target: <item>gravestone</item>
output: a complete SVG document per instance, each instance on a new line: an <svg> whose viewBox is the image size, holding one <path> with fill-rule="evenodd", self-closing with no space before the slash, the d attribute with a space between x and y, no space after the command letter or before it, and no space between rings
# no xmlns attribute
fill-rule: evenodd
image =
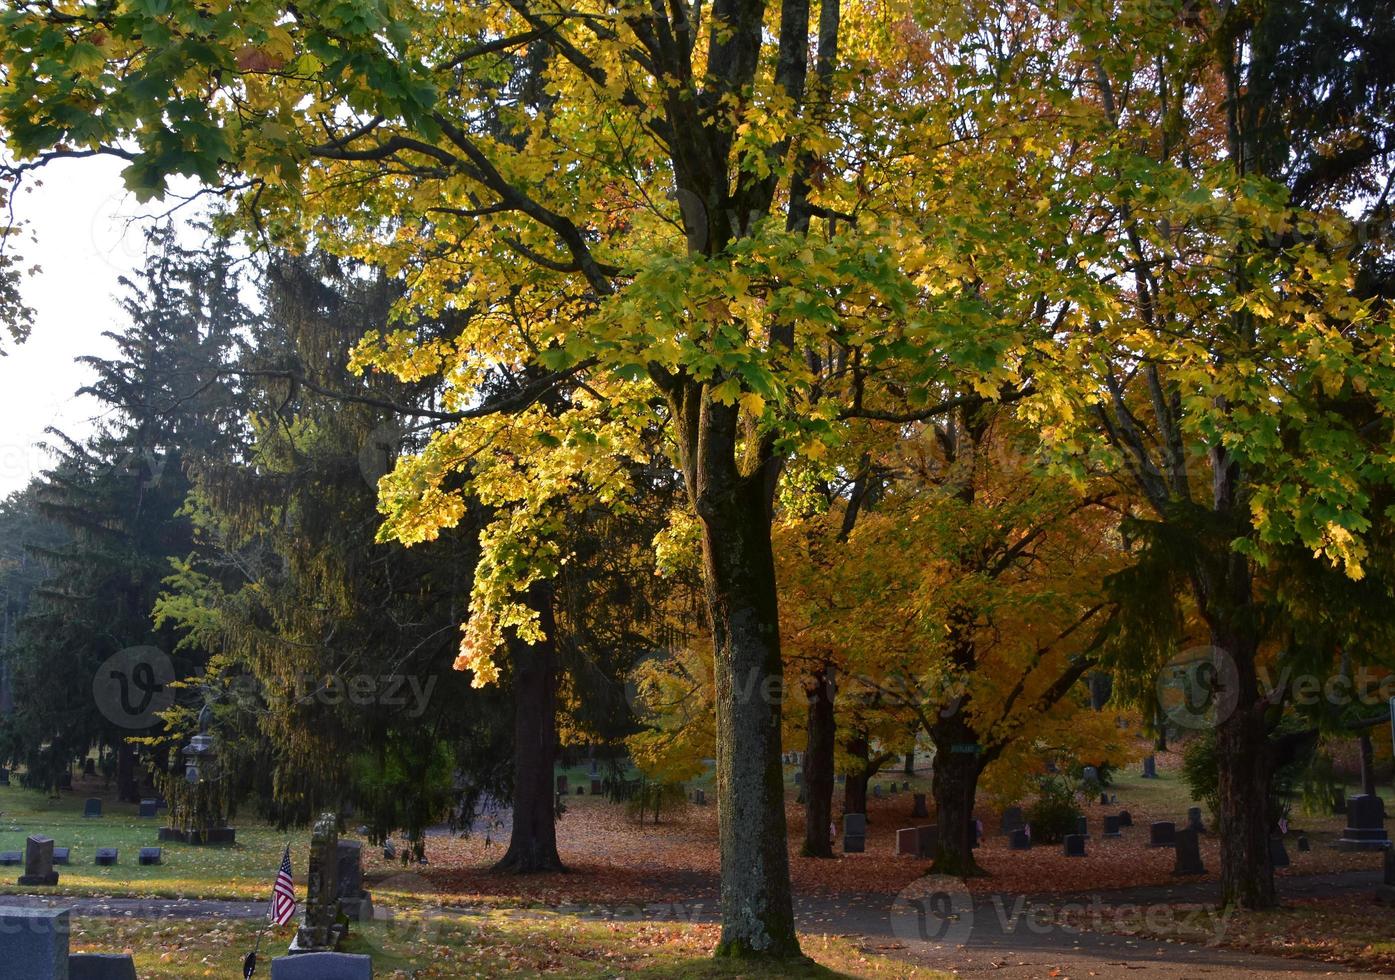
<svg viewBox="0 0 1395 980"><path fill-rule="evenodd" d="M1016 851L1021 851L1030 850L1032 846L1030 834L1027 829L1025 827L1012 830L1009 834L1010 844L1010 849Z"/></svg>
<svg viewBox="0 0 1395 980"><path fill-rule="evenodd" d="M803 775L801 771L796 770L794 773L793 778L794 785L799 786L803 784Z"/></svg>
<svg viewBox="0 0 1395 980"><path fill-rule="evenodd" d="M95 760L89 757L84 759L83 770L85 776L96 776L96 767Z"/></svg>
<svg viewBox="0 0 1395 980"><path fill-rule="evenodd" d="M13 866L23 863L23 856L21 852L15 851L9 851L5 852L0 852L0 865Z"/></svg>
<svg viewBox="0 0 1395 980"><path fill-rule="evenodd" d="M132 954L97 953L73 953L68 956L68 980L138 980Z"/></svg>
<svg viewBox="0 0 1395 980"><path fill-rule="evenodd" d="M1082 781L1087 787L1092 788L1099 784L1098 769L1094 766L1085 766L1082 770Z"/></svg>
<svg viewBox="0 0 1395 980"><path fill-rule="evenodd" d="M1105 792L1101 792L1099 802L1100 806L1105 806L1109 805L1110 801L1109 794Z"/></svg>
<svg viewBox="0 0 1395 980"><path fill-rule="evenodd" d="M1347 826L1337 844L1338 848L1344 850L1379 850L1391 846L1390 838L1384 826L1384 808L1382 800L1377 796L1358 795L1347 799Z"/></svg>
<svg viewBox="0 0 1395 980"><path fill-rule="evenodd" d="M95 859L95 863L100 866L115 866L118 862L118 850L115 848L97 848Z"/></svg>
<svg viewBox="0 0 1395 980"><path fill-rule="evenodd" d="M0 785L6 786L10 785L10 779L9 770L6 768L0 768Z"/></svg>
<svg viewBox="0 0 1395 980"><path fill-rule="evenodd" d="M1078 816L1076 819L1076 835L1085 838L1090 836L1088 829L1088 818L1084 816Z"/></svg>
<svg viewBox="0 0 1395 980"><path fill-rule="evenodd" d="M140 801L138 815L142 818L153 818L157 816L157 807L155 799L143 799Z"/></svg>
<svg viewBox="0 0 1395 980"><path fill-rule="evenodd" d="M1300 853L1307 853L1311 851L1311 844L1309 838L1305 835L1300 835L1297 839L1297 848Z"/></svg>
<svg viewBox="0 0 1395 980"><path fill-rule="evenodd" d="M701 806L706 804L705 790L699 788L694 790L694 803Z"/></svg>
<svg viewBox="0 0 1395 980"><path fill-rule="evenodd" d="M302 921L290 946L290 952L298 954L336 950L348 928L338 921L338 847L337 818L334 813L326 812L321 815L312 828L308 866L306 892Z"/></svg>
<svg viewBox="0 0 1395 980"><path fill-rule="evenodd" d="M1130 828L1134 825L1130 811L1126 810L1121 810L1118 816L1120 828Z"/></svg>
<svg viewBox="0 0 1395 980"><path fill-rule="evenodd" d="M904 828L898 830L896 836L896 856L907 856L920 857L919 836L919 828Z"/></svg>
<svg viewBox="0 0 1395 980"><path fill-rule="evenodd" d="M60 790L72 790L72 776L70 771L61 771L56 778L56 788Z"/></svg>
<svg viewBox="0 0 1395 980"><path fill-rule="evenodd" d="M1331 811L1333 815L1345 815L1347 811L1345 791L1339 789L1332 791L1332 806Z"/></svg>
<svg viewBox="0 0 1395 980"><path fill-rule="evenodd" d="M880 784L873 785L873 794L874 798L881 798L881 788Z"/></svg>
<svg viewBox="0 0 1395 980"><path fill-rule="evenodd" d="M1193 806L1188 809L1188 816L1187 829L1194 830L1199 834L1206 832L1204 823L1202 817L1202 812L1200 806Z"/></svg>
<svg viewBox="0 0 1395 980"><path fill-rule="evenodd" d="M1395 905L1395 849L1386 849L1384 857L1383 884L1377 887L1377 898L1382 904Z"/></svg>
<svg viewBox="0 0 1395 980"><path fill-rule="evenodd" d="M69 975L68 969L70 914L68 909L0 907L0 960L6 977L27 980L66 980Z"/></svg>
<svg viewBox="0 0 1395 980"><path fill-rule="evenodd" d="M59 847L55 846L53 850L53 863L56 865L70 865L71 848L67 847Z"/></svg>
<svg viewBox="0 0 1395 980"><path fill-rule="evenodd" d="M1020 829L1025 825L1024 810L1019 806L1013 806L1005 809L1001 815L1000 832L1006 835L1011 833L1015 830Z"/></svg>
<svg viewBox="0 0 1395 980"><path fill-rule="evenodd" d="M1068 857L1086 857L1086 839L1083 835L1077 834L1069 834L1064 836L1064 854Z"/></svg>
<svg viewBox="0 0 1395 980"><path fill-rule="evenodd" d="M844 853L861 853L865 851L866 824L866 814L850 813L844 815L843 822L844 840L843 847Z"/></svg>
<svg viewBox="0 0 1395 980"><path fill-rule="evenodd" d="M585 795L585 787L579 784L576 788L576 795L581 796Z"/></svg>
<svg viewBox="0 0 1395 980"><path fill-rule="evenodd" d="M138 860L139 864L144 866L159 865L162 863L162 849L157 847L142 847L139 851Z"/></svg>
<svg viewBox="0 0 1395 980"><path fill-rule="evenodd" d="M1175 823L1169 821L1153 822L1150 827L1150 847L1163 847L1174 846L1176 835Z"/></svg>
<svg viewBox="0 0 1395 980"><path fill-rule="evenodd" d="M593 757L589 762L589 775L592 777L599 777L599 762Z"/></svg>
<svg viewBox="0 0 1395 980"><path fill-rule="evenodd" d="M1143 766L1142 778L1149 779L1154 779L1159 778L1156 769L1156 761L1153 755L1144 757Z"/></svg>
<svg viewBox="0 0 1395 980"><path fill-rule="evenodd" d="M909 781L903 781L902 786L902 791L909 791L911 787L910 786Z"/></svg>
<svg viewBox="0 0 1395 980"><path fill-rule="evenodd" d="M1176 831L1174 840L1175 856L1174 875L1191 875L1204 874L1205 870L1200 854L1198 833L1192 826Z"/></svg>
<svg viewBox="0 0 1395 980"><path fill-rule="evenodd" d="M351 921L365 921L372 918L371 896L363 889L362 858L362 843L358 841L339 840L336 850L338 902L340 912Z"/></svg>
<svg viewBox="0 0 1395 980"><path fill-rule="evenodd" d="M597 796L602 795L603 790L602 785L602 780L598 778L592 778L590 792L592 796Z"/></svg>
<svg viewBox="0 0 1395 980"><path fill-rule="evenodd" d="M913 809L911 815L914 818L924 818L928 817L926 794L922 793L915 793L913 799Z"/></svg>
<svg viewBox="0 0 1395 980"><path fill-rule="evenodd" d="M271 961L271 980L372 980L372 959L368 955L331 952L314 952L278 957Z"/></svg>
<svg viewBox="0 0 1395 980"><path fill-rule="evenodd" d="M564 774L556 776L556 792L561 795L569 795L568 777Z"/></svg>
<svg viewBox="0 0 1395 980"><path fill-rule="evenodd" d="M58 873L53 870L53 841L50 837L35 835L27 838L25 857L25 874L18 879L19 885L57 885L59 878ZM66 948L64 952L66 958Z"/></svg>
<svg viewBox="0 0 1395 980"><path fill-rule="evenodd" d="M1288 867L1291 863L1281 836L1270 836L1269 841L1269 846L1271 865L1275 868Z"/></svg>
<svg viewBox="0 0 1395 980"><path fill-rule="evenodd" d="M937 849L938 837L938 827L934 825L923 825L917 827L918 853L920 858L925 859L933 858Z"/></svg>
<svg viewBox="0 0 1395 980"><path fill-rule="evenodd" d="M90 798L85 801L83 816L85 818L100 818L102 815L102 801L98 798Z"/></svg>
<svg viewBox="0 0 1395 980"><path fill-rule="evenodd" d="M1108 815L1104 817L1104 826L1102 836L1105 838L1120 838L1122 835L1120 829L1121 825L1119 816L1115 815Z"/></svg>
<svg viewBox="0 0 1395 980"><path fill-rule="evenodd" d="M897 795L898 791L898 787L896 783L892 782L889 786L889 795L893 796Z"/></svg>

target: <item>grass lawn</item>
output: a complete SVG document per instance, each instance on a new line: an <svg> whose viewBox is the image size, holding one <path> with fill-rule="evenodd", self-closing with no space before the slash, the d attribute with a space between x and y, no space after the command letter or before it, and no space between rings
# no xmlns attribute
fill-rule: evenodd
<svg viewBox="0 0 1395 980"><path fill-rule="evenodd" d="M778 968L714 961L709 958L718 934L715 926L603 923L549 913L489 912L465 919L414 919L403 915L388 925L365 926L352 936L344 950L373 955L375 976L395 980L424 980L434 978L552 976L578 978L727 978L748 977L829 978L840 977L948 980L947 975L866 951L846 939L822 936L802 936L803 950L814 962ZM73 951L132 951L142 980L180 980L198 976L237 977L243 956L254 945L258 925L248 922L214 925L185 921L144 922L86 919L75 922L71 945ZM266 932L257 976L269 976L269 958L285 950L294 931L288 927Z"/></svg>

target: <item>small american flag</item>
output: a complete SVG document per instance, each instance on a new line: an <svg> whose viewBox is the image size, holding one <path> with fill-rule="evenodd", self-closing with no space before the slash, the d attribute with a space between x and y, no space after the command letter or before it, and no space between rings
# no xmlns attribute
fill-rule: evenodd
<svg viewBox="0 0 1395 980"><path fill-rule="evenodd" d="M289 922L296 912L297 904L294 890L289 852L289 845L287 845L280 868L274 882L270 916L272 921L279 926Z"/></svg>

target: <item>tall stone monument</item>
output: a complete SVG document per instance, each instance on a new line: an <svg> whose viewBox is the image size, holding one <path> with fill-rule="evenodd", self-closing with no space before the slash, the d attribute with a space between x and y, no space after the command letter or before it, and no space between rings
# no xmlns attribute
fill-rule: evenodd
<svg viewBox="0 0 1395 980"><path fill-rule="evenodd" d="M337 818L334 813L328 812L322 814L313 826L307 876L307 890L302 922L289 948L290 953L320 952L337 950L348 928L339 921L339 871Z"/></svg>

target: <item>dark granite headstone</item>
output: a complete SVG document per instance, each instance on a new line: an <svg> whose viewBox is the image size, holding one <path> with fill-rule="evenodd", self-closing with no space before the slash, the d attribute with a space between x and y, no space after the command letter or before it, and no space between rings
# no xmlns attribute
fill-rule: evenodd
<svg viewBox="0 0 1395 980"><path fill-rule="evenodd" d="M592 796L597 796L602 795L603 789L602 784L602 780L598 778L592 778L590 782L591 782L590 792Z"/></svg>
<svg viewBox="0 0 1395 980"><path fill-rule="evenodd" d="M330 952L311 952L278 957L271 961L271 980L372 980L372 958L367 955Z"/></svg>
<svg viewBox="0 0 1395 980"><path fill-rule="evenodd" d="M60 877L53 869L53 841L50 837L35 835L27 838L25 857L25 874L18 879L20 885L56 885ZM66 948L63 955L66 964Z"/></svg>
<svg viewBox="0 0 1395 980"><path fill-rule="evenodd" d="M1121 838L1120 819L1117 815L1108 815L1104 817L1104 826L1102 836L1105 838Z"/></svg>
<svg viewBox="0 0 1395 980"><path fill-rule="evenodd" d="M1174 875L1189 875L1204 874L1205 870L1200 854L1198 833L1194 828L1188 827L1175 832L1174 838L1175 856Z"/></svg>
<svg viewBox="0 0 1395 980"><path fill-rule="evenodd" d="M65 980L69 977L68 966L70 922L70 912L66 909L0 907L0 969L5 977L26 980Z"/></svg>
<svg viewBox="0 0 1395 980"><path fill-rule="evenodd" d="M865 851L866 826L866 814L850 813L844 815L843 822L844 840L843 849L845 853L861 853Z"/></svg>
<svg viewBox="0 0 1395 980"><path fill-rule="evenodd" d="M1087 838L1090 836L1088 828L1088 818L1084 816L1078 816L1076 819L1076 826L1075 835Z"/></svg>
<svg viewBox="0 0 1395 980"><path fill-rule="evenodd" d="M1311 843L1309 839L1306 835L1300 835L1297 839L1297 848L1300 853L1307 853L1311 851Z"/></svg>
<svg viewBox="0 0 1395 980"><path fill-rule="evenodd" d="M794 785L799 786L803 784L803 776L802 771L796 770L793 775L793 781Z"/></svg>
<svg viewBox="0 0 1395 980"><path fill-rule="evenodd" d="M938 841L938 827L934 825L923 825L916 828L918 836L918 845L919 857L923 859L934 859Z"/></svg>
<svg viewBox="0 0 1395 980"><path fill-rule="evenodd" d="M1150 827L1150 847L1163 847L1174 846L1176 835L1175 823L1168 821L1153 822Z"/></svg>
<svg viewBox="0 0 1395 980"><path fill-rule="evenodd" d="M0 852L0 865L9 866L16 866L23 863L23 853L16 851L9 851L5 852Z"/></svg>
<svg viewBox="0 0 1395 980"><path fill-rule="evenodd" d="M99 953L72 953L68 959L68 980L137 980L137 975L131 954Z"/></svg>
<svg viewBox="0 0 1395 980"><path fill-rule="evenodd" d="M160 865L162 862L162 849L157 847L142 847L139 851L138 861L140 865Z"/></svg>
<svg viewBox="0 0 1395 980"><path fill-rule="evenodd" d="M694 803L703 807L706 803L705 791L700 788L694 790Z"/></svg>
<svg viewBox="0 0 1395 980"><path fill-rule="evenodd" d="M1012 806L1004 809L1001 817L1000 830L1005 836L1013 831L1022 828L1025 824L1024 810L1019 806Z"/></svg>
<svg viewBox="0 0 1395 980"><path fill-rule="evenodd" d="M1154 779L1159 778L1156 769L1156 761L1154 755L1149 755L1143 759L1143 767L1142 778L1149 779Z"/></svg>
<svg viewBox="0 0 1395 980"><path fill-rule="evenodd" d="M913 809L911 815L914 818L924 818L928 817L926 794L922 793L916 793L913 797Z"/></svg>
<svg viewBox="0 0 1395 980"><path fill-rule="evenodd" d="M1068 857L1086 857L1086 839L1083 835L1077 834L1069 834L1064 836L1064 854Z"/></svg>
<svg viewBox="0 0 1395 980"><path fill-rule="evenodd" d="M6 786L10 785L10 776L8 768L0 768L0 785Z"/></svg>
<svg viewBox="0 0 1395 980"><path fill-rule="evenodd" d="M902 786L902 791L910 791L910 785L909 781L903 781Z"/></svg>
<svg viewBox="0 0 1395 980"><path fill-rule="evenodd" d="M118 862L118 850L114 848L96 848L95 864L102 866L115 866Z"/></svg>
<svg viewBox="0 0 1395 980"><path fill-rule="evenodd" d="M1010 832L1009 836L1010 842L1010 849L1016 851L1030 850L1032 846L1030 835L1026 828L1019 828Z"/></svg>
<svg viewBox="0 0 1395 980"><path fill-rule="evenodd" d="M155 799L144 799L140 801L138 815L142 818L153 818L157 816L157 807Z"/></svg>
<svg viewBox="0 0 1395 980"><path fill-rule="evenodd" d="M1201 809L1198 805L1188 808L1188 817L1187 828L1195 831L1200 834L1206 832Z"/></svg>
<svg viewBox="0 0 1395 980"><path fill-rule="evenodd" d="M313 825L308 859L305 899L302 905L302 919L289 951L296 955L335 950L343 939L348 928L339 917L338 889L339 879L339 860L337 814L325 811Z"/></svg>
<svg viewBox="0 0 1395 980"><path fill-rule="evenodd" d="M1099 785L1099 777L1097 768L1094 766L1084 766L1082 770L1082 781L1087 788L1093 788Z"/></svg>
<svg viewBox="0 0 1395 980"><path fill-rule="evenodd" d="M1291 863L1285 847L1283 838L1280 836L1270 836L1269 841L1270 857L1272 866L1276 868L1288 867Z"/></svg>
<svg viewBox="0 0 1395 980"><path fill-rule="evenodd" d="M83 816L85 818L98 818L102 817L102 800L98 798L90 798L85 801Z"/></svg>
<svg viewBox="0 0 1395 980"><path fill-rule="evenodd" d="M881 796L881 788L880 784L873 785L873 797L879 799Z"/></svg>
<svg viewBox="0 0 1395 980"><path fill-rule="evenodd" d="M1377 796L1357 795L1347 801L1347 826L1336 845L1343 850L1379 850L1391 846L1390 838L1384 826L1384 802Z"/></svg>
<svg viewBox="0 0 1395 980"><path fill-rule="evenodd" d="M918 828L904 828L898 830L896 836L896 856L920 857L919 838Z"/></svg>
<svg viewBox="0 0 1395 980"><path fill-rule="evenodd" d="M53 863L56 865L69 865L71 858L71 847L61 847L55 846L53 850Z"/></svg>
<svg viewBox="0 0 1395 980"><path fill-rule="evenodd" d="M1121 810L1118 816L1119 820L1119 824L1121 828L1130 828L1134 825L1130 811L1126 810Z"/></svg>
<svg viewBox="0 0 1395 980"><path fill-rule="evenodd" d="M1100 792L1099 804L1102 806L1106 806L1110 804L1110 799L1109 794L1105 792Z"/></svg>

